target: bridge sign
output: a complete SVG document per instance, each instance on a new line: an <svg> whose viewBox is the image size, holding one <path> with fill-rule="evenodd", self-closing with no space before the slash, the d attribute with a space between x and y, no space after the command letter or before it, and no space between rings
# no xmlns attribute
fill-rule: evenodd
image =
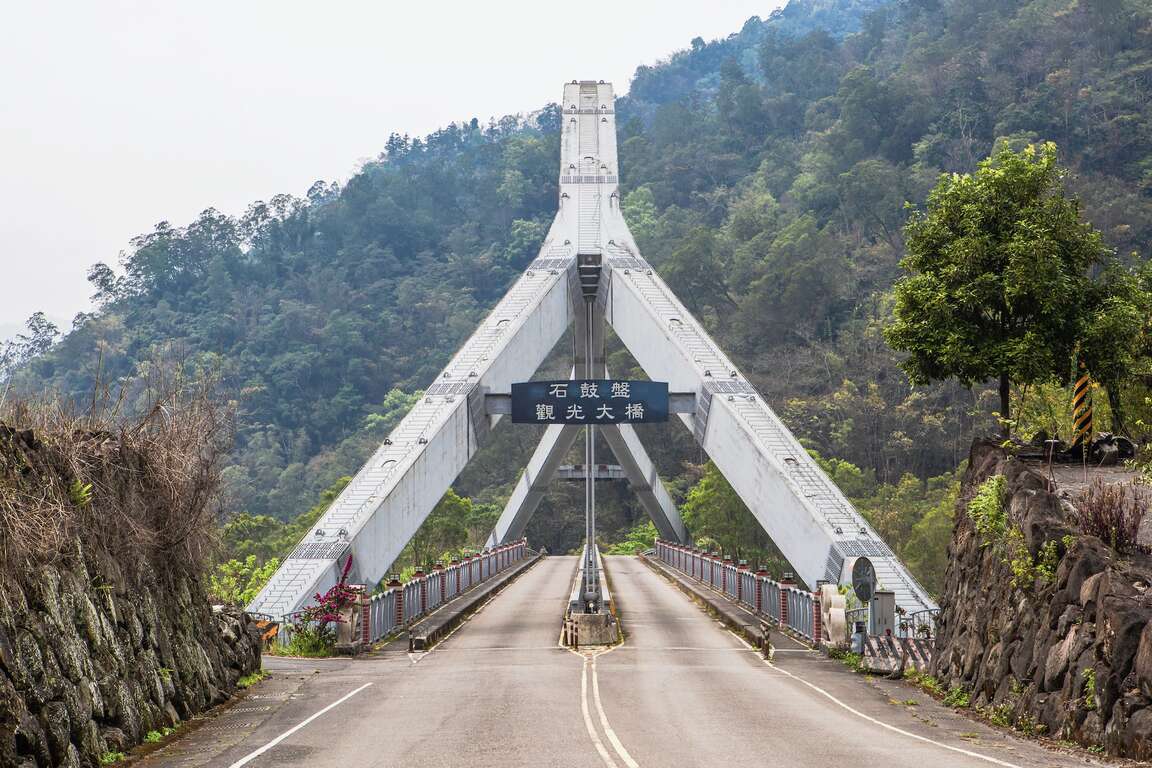
<svg viewBox="0 0 1152 768"><path fill-rule="evenodd" d="M597 379L534 381L511 384L512 423L562 424L572 425L667 422L669 410L668 384L664 382Z"/></svg>

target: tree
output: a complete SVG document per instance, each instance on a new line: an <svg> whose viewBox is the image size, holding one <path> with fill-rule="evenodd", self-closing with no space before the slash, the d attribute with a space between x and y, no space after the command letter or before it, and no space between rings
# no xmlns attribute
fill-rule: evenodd
<svg viewBox="0 0 1152 768"><path fill-rule="evenodd" d="M273 558L260 565L257 561L256 555L249 555L242 561L235 559L217 565L210 575L210 592L213 598L230 605L245 606L252 602L277 569L280 562L278 558Z"/></svg>
<svg viewBox="0 0 1152 768"><path fill-rule="evenodd" d="M681 508L685 523L697 543L706 546L717 545L726 555L765 562L778 570L787 570L786 564L751 512L715 465L709 461L698 482L693 486Z"/></svg>
<svg viewBox="0 0 1152 768"><path fill-rule="evenodd" d="M910 354L901 364L914 384L956 378L967 386L994 378L999 381L1000 415L1006 437L1010 430L1010 383L1026 384L1065 377L1097 311L1109 300L1113 282L1092 280L1091 271L1112 265L1115 255L1102 244L1100 234L1080 218L1078 202L1064 193L1055 144L1030 145L1017 152L1004 145L973 174L943 176L929 196L926 212L915 213L904 229L908 251L900 265L909 273L895 283L895 317L885 330L885 338L893 348ZM1092 343L1098 347L1115 342L1095 336Z"/></svg>
<svg viewBox="0 0 1152 768"><path fill-rule="evenodd" d="M472 503L470 498L459 496L451 487L425 520L410 542L413 566L425 568L432 566L438 557L461 547L466 543L468 535L467 523L472 513Z"/></svg>

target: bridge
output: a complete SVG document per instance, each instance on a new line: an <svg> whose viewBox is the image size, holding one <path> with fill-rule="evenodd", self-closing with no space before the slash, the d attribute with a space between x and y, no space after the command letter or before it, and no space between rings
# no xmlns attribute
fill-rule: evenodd
<svg viewBox="0 0 1152 768"><path fill-rule="evenodd" d="M633 557L605 557L626 637L614 647L571 649L560 644L560 625L579 558L551 556L537 562L430 652L410 653L403 638L357 659L264 659L271 677L257 685L249 696L141 762L142 767L225 768L321 768L426 766L620 768L716 765L812 766L879 765L891 768L1018 766L1024 768L1084 766L1084 758L1056 753L967 718L908 685L879 676L867 680L780 630L771 633L776 657L771 661L717 622L674 585L667 572Z"/></svg>
<svg viewBox="0 0 1152 768"><path fill-rule="evenodd" d="M343 638L367 652L354 659L265 658L273 677L193 734L144 759L144 765L225 766L459 765L672 766L722 763L803 766L858 764L1036 767L1085 764L972 721L897 679L859 677L818 650L843 646L853 628L838 587L867 572L869 629L854 636L896 670L918 668L917 636L931 633L933 601L641 255L620 211L613 91L605 82L574 81L564 86L558 212L538 255L269 581L248 609L274 621L290 615L343 577L369 587L380 583L420 525L499 422L513 413L513 385L528 380L572 326L572 378L608 379L604 340L609 326L653 381L668 383L668 408L709 455L795 571L775 575L697 548L635 430L628 423L596 425L614 456L598 461L588 438L583 463L567 463L583 426L555 422L546 428L481 553L364 593L349 615ZM627 481L660 534L645 557L601 557L593 545L582 556L540 557L522 540L525 529L552 481L585 481L589 542L594 542L595 482ZM623 633L591 644L573 618L584 613L608 617Z"/></svg>
<svg viewBox="0 0 1152 768"><path fill-rule="evenodd" d="M348 553L353 554L352 582L377 585L429 513L508 411L512 384L529 379L569 327L573 327L572 372L593 380L607 378L603 345L609 325L652 380L669 383L671 408L731 484L808 589L847 582L856 559L868 558L880 585L893 593L898 610L911 613L935 608L931 598L773 412L765 401L642 256L621 213L613 88L608 82L576 81L564 85L558 211L538 255L305 537L248 608L274 618L288 615L337 582ZM531 457L488 541L493 547L519 539L582 428L551 423ZM688 532L634 429L627 423L598 426L623 474L664 540L687 544ZM584 465L596 466L589 439Z"/></svg>

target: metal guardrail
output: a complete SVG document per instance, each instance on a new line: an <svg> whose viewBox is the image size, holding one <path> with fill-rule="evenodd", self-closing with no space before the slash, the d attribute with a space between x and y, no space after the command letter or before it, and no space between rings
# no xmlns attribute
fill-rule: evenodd
<svg viewBox="0 0 1152 768"><path fill-rule="evenodd" d="M489 579L525 558L527 554L527 542L524 539L457 560L446 566L438 565L428 574L418 571L415 577L403 584L396 580L390 583L384 591L363 598L360 615L355 623L356 634L362 642L373 643L410 624L457 597L472 587ZM301 612L284 616L280 638L281 643L289 642L293 617Z"/></svg>
<svg viewBox="0 0 1152 768"><path fill-rule="evenodd" d="M736 563L730 558L657 539L653 554L663 562L751 609L754 613L767 617L778 625L787 627L803 637L814 642L821 641L827 637L822 627L820 596L790 582L776 582L765 573L752 571L744 561ZM939 609L926 609L897 616L896 638L930 640L935 634ZM870 609L866 606L845 611L846 627L850 634L857 621L868 622Z"/></svg>
<svg viewBox="0 0 1152 768"><path fill-rule="evenodd" d="M811 641L817 641L820 633L820 605L818 596L790 582L779 582L769 578L765 573L752 571L745 562L737 563L723 557L673 543L656 540L655 556L664 563L724 594L761 615Z"/></svg>

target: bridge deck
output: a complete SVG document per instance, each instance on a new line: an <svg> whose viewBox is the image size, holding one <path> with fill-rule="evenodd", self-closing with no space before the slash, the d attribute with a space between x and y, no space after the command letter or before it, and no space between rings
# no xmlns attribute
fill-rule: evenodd
<svg viewBox="0 0 1152 768"><path fill-rule="evenodd" d="M774 670L651 570L631 558L607 558L607 565L628 637L624 644L591 662L557 645L560 620L577 559L552 556L525 574L429 655L411 656L397 649L366 660L266 660L273 677L257 686L253 697L141 763L145 766L234 766L330 705L336 705L245 764L251 766L458 766L493 767L553 765L580 768L716 765L883 765L887 768L1008 765L1024 768L1085 765L1083 758L1061 755L1000 733L950 711L902 683L868 682L836 663L791 644L780 648ZM788 674L807 680L854 709L857 715ZM996 759L999 764L952 750L949 746ZM864 717L928 740L897 733Z"/></svg>

